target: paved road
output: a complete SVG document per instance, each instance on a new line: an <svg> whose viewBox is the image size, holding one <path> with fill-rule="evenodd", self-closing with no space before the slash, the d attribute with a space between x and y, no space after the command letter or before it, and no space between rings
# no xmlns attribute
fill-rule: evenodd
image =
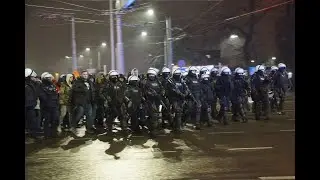
<svg viewBox="0 0 320 180"><path fill-rule="evenodd" d="M45 141L40 144L34 144L26 145L26 178L30 180L44 180L48 179L67 180L120 180L124 179L135 180L164 180L173 179L177 180L192 179L244 180L255 179L293 179L295 172L295 139L294 99L290 98L286 106L286 115L282 116L274 115L269 122L249 120L247 124L239 123L233 123L228 126L218 125L214 128L206 128L200 131L196 131L189 128L179 137L169 134L161 136L153 141L143 136L134 136L125 141L120 137L110 138L102 135L94 139L74 139L70 137L58 140Z"/></svg>

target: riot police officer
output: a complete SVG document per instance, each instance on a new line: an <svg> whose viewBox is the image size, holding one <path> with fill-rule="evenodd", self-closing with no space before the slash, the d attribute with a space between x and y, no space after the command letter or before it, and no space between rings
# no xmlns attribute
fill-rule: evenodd
<svg viewBox="0 0 320 180"><path fill-rule="evenodd" d="M131 131L132 129L133 133L138 134L141 132L139 126L144 124L139 123L139 115L141 103L145 100L143 96L142 97L142 92L139 86L139 80L138 76L133 75L128 78L128 84L127 88L125 92L125 96L129 98L132 103L128 107L129 118L131 119Z"/></svg>
<svg viewBox="0 0 320 180"><path fill-rule="evenodd" d="M45 137L53 137L57 135L58 128L59 122L59 99L56 87L53 83L53 76L50 74L46 74L43 78L40 87L39 95L40 103L43 114L44 120L45 118L44 125L44 133Z"/></svg>
<svg viewBox="0 0 320 180"><path fill-rule="evenodd" d="M183 131L181 131L182 123L182 118L183 108L185 100L185 98L188 94L187 88L182 79L181 78L181 70L178 69L174 71L172 75L172 78L169 79L170 85L169 91L168 93L170 101L170 104L172 104L172 110L174 114L173 125L173 130L175 133L179 133Z"/></svg>
<svg viewBox="0 0 320 180"><path fill-rule="evenodd" d="M171 72L169 68L165 67L162 69L161 76L159 79L162 89L163 87L164 95L162 96L162 100L165 104L167 108L168 107L167 109L162 109L162 122L161 127L164 128L166 127L164 120L164 119L168 120L168 122L171 126L172 124L172 119L170 109L170 105L168 97L168 93L170 89L169 83L168 81L170 78L170 74Z"/></svg>
<svg viewBox="0 0 320 180"><path fill-rule="evenodd" d="M36 137L36 134L39 129L40 131L40 123L36 117L36 113L35 108L37 104L38 94L38 86L36 83L36 79L35 79L37 75L32 69L26 67L25 72L25 125L27 130L30 131L32 137Z"/></svg>
<svg viewBox="0 0 320 180"><path fill-rule="evenodd" d="M260 120L260 118L263 112L266 121L267 120L269 119L269 96L268 96L270 80L268 78L265 74L265 67L264 65L260 65L258 68L258 69L255 76L252 81L252 88L251 86L254 96L255 94L254 102L255 100L255 116L256 120Z"/></svg>
<svg viewBox="0 0 320 180"><path fill-rule="evenodd" d="M288 90L289 85L290 87L290 83L287 72L286 71L286 65L283 63L279 63L278 66L278 70L275 74L273 80L273 87L275 95L275 100L277 103L277 110L279 115L284 114L283 110L286 93Z"/></svg>
<svg viewBox="0 0 320 180"><path fill-rule="evenodd" d="M244 69L240 68L237 68L235 71L235 75L232 82L233 82L233 87L231 95L232 107L232 112L233 114L232 119L235 121L239 120L237 119L239 115L242 120L242 122L247 122L247 120L245 112L245 106L247 99L247 94L251 93L250 92L249 84L248 83L244 78Z"/></svg>
<svg viewBox="0 0 320 180"><path fill-rule="evenodd" d="M215 89L217 93L217 95L219 99L220 104L220 108L219 113L217 117L218 121L223 122L225 126L226 125L228 124L227 116L226 115L226 111L228 111L229 107L229 103L230 97L233 87L232 88L232 83L230 78L231 70L227 67L225 67L221 69L221 74L218 78L217 80Z"/></svg>
<svg viewBox="0 0 320 180"><path fill-rule="evenodd" d="M200 130L200 124L201 108L201 104L200 100L201 96L201 86L199 81L197 77L197 71L198 71L195 67L191 66L189 69L188 74L185 79L185 82L188 87L188 88L190 91L189 97L187 101L187 110L186 115L185 113L187 119L186 122L190 122L193 115L195 116L195 128L198 130Z"/></svg>
<svg viewBox="0 0 320 180"><path fill-rule="evenodd" d="M213 120L211 115L212 111L211 106L213 103L215 96L216 96L215 93L214 89L211 83L210 82L210 75L208 74L202 74L201 79L201 88L202 94L201 98L202 110L203 114L201 114L201 119L203 119L207 124L210 128L213 124Z"/></svg>
<svg viewBox="0 0 320 180"><path fill-rule="evenodd" d="M217 68L213 67L210 72L210 79L212 87L215 88L217 79L218 78L219 70ZM211 115L213 119L216 119L218 113L217 108L217 101L218 103L217 95L215 94L211 107L211 111L212 111Z"/></svg>
<svg viewBox="0 0 320 180"><path fill-rule="evenodd" d="M145 83L143 86L144 95L146 99L147 108L148 120L148 128L150 132L151 137L155 137L157 133L156 132L157 129L159 125L159 122L162 122L162 116L161 112L164 104L162 100L161 94L163 94L162 89L160 84L157 80L156 78L157 74L158 74L156 70L152 68L149 68L147 72L147 77Z"/></svg>
<svg viewBox="0 0 320 180"><path fill-rule="evenodd" d="M109 81L110 81L105 87L100 90L100 95L101 97L105 102L107 106L107 127L108 133L106 134L112 134L113 124L116 117L118 117L122 131L123 135L127 136L128 132L127 125L127 118L126 105L130 104L130 99L125 96L125 92L126 88L124 83L120 81L119 80L119 73L115 70L111 70L109 73Z"/></svg>
<svg viewBox="0 0 320 180"><path fill-rule="evenodd" d="M278 67L276 66L271 66L271 69L269 75L268 75L271 82L270 85L269 98L270 104L270 108L272 112L278 111L277 110L277 106L276 99L274 94L274 90L273 83L275 75L278 70Z"/></svg>

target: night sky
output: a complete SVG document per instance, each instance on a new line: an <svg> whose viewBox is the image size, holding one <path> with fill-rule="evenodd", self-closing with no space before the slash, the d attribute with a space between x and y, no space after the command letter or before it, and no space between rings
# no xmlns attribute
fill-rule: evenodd
<svg viewBox="0 0 320 180"><path fill-rule="evenodd" d="M185 32L194 36L174 44L174 63L183 58L192 58L180 52L186 48L209 49L214 49L221 48L221 44L224 40L231 32L227 31L224 26L208 27L210 24L221 21L227 18L242 14L248 12L248 0L224 0L212 10L200 17L201 13L206 11L211 6L219 2L217 1L174 1L164 0L162 1L138 1L136 4L137 10L123 15L123 23L132 25L137 24L141 26L133 27L123 26L123 38L125 55L126 69L138 68L142 70L146 70L151 65L147 64L150 59L149 54L154 56L163 54L163 44L155 44L163 41L165 30L165 16L171 16L172 20L172 26L182 28L191 22L191 26L185 29ZM73 13L76 18L76 30L77 54L80 56L86 47L90 47L91 51L89 56L93 59L93 67L96 67L97 55L97 48L103 42L107 42L109 48L109 16L105 15L101 15L101 11L109 9L109 0L84 0L62 1L88 7L87 9L65 4L61 2L48 0L26 0L25 3L31 5L43 6L76 10L84 10L82 11L74 11L44 8L38 8L26 6L25 34L26 42L26 66L34 69L40 73L44 71L57 72L65 73L71 70L71 60L65 59L65 56L71 56L72 52L71 45L71 22L58 16L54 18L41 17L40 14L60 14ZM254 40L256 44L256 50L258 55L262 60L278 54L274 39L277 32L274 25L276 20L284 14L286 10L284 6L269 10L256 25ZM256 9L266 7L286 0L257 0ZM110 67L110 49L102 50L102 63ZM248 18L245 17L231 23L241 27L245 27ZM147 4L156 12L153 17L146 16ZM83 62L78 63L81 67L88 68L88 62L84 58ZM141 38L140 33L144 30L148 32L148 37ZM154 22L154 24L143 27L142 25L147 22ZM87 23L90 20L97 20L94 22ZM226 49L224 54L228 54Z"/></svg>

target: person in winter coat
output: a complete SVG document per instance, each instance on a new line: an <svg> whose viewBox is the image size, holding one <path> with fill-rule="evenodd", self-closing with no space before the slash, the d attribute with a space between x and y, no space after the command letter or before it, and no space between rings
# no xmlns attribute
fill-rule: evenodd
<svg viewBox="0 0 320 180"><path fill-rule="evenodd" d="M94 124L92 118L92 104L95 100L94 101L95 96L94 92L95 92L93 84L89 79L89 75L87 71L82 71L81 76L74 81L70 92L69 100L68 104L71 106L72 110L72 114L71 127L70 131L77 137L79 137L79 134L76 128L78 123L83 115L87 116L86 117L86 132L91 134L95 132L95 129Z"/></svg>
<svg viewBox="0 0 320 180"><path fill-rule="evenodd" d="M61 82L60 92L59 96L60 112L59 124L57 130L58 128L58 132L61 132L61 127L63 123L63 119L64 119L66 115L71 113L70 108L68 105L69 97L69 93L71 89L72 86L73 76L72 74L67 74L65 80L66 81ZM70 124L70 119L69 122L68 124Z"/></svg>

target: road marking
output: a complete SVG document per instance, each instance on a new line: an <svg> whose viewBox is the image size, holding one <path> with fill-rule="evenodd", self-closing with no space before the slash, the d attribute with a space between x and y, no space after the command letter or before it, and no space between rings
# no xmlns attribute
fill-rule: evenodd
<svg viewBox="0 0 320 180"><path fill-rule="evenodd" d="M158 151L155 153L174 153L178 151L171 151L167 150L169 151Z"/></svg>
<svg viewBox="0 0 320 180"><path fill-rule="evenodd" d="M288 130L279 130L282 132L295 132L295 129L290 129Z"/></svg>
<svg viewBox="0 0 320 180"><path fill-rule="evenodd" d="M291 118L293 119L286 119L290 121L295 121L295 118Z"/></svg>
<svg viewBox="0 0 320 180"><path fill-rule="evenodd" d="M296 110L294 109L288 109L283 111L287 112L292 112Z"/></svg>
<svg viewBox="0 0 320 180"><path fill-rule="evenodd" d="M250 148L231 148L226 150L229 151L234 151L249 150L260 150L267 149L271 149L274 147L254 147Z"/></svg>
<svg viewBox="0 0 320 180"><path fill-rule="evenodd" d="M290 180L295 179L295 176L272 176L268 177L259 177L260 180Z"/></svg>
<svg viewBox="0 0 320 180"><path fill-rule="evenodd" d="M234 132L212 132L207 134L242 134L246 132L242 131L236 131Z"/></svg>

